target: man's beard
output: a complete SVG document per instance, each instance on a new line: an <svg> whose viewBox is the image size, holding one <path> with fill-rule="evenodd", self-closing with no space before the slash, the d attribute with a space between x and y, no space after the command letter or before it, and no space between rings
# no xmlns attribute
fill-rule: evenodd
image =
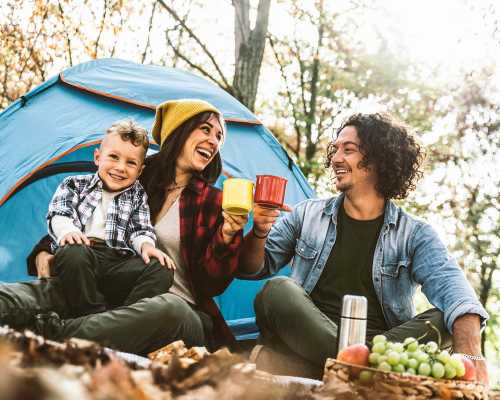
<svg viewBox="0 0 500 400"><path fill-rule="evenodd" d="M335 186L337 190L344 193L350 189L351 189L352 185L348 183L342 183L337 180L337 183L335 183Z"/></svg>

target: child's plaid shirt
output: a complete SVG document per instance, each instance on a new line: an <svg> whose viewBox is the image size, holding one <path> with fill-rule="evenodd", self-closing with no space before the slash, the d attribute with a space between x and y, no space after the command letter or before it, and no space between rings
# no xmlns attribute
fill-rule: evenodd
<svg viewBox="0 0 500 400"><path fill-rule="evenodd" d="M133 251L132 240L139 236L148 236L156 242L156 237L150 219L150 213L146 194L141 184L137 181L112 199L107 211L105 225L105 240L108 246L120 250ZM64 179L57 189L50 203L47 218L49 233L53 240L52 246L54 251L57 246L50 222L53 216L58 215L71 218L75 226L83 232L86 224L101 200L103 189L103 183L97 173L93 175L83 175L71 176Z"/></svg>

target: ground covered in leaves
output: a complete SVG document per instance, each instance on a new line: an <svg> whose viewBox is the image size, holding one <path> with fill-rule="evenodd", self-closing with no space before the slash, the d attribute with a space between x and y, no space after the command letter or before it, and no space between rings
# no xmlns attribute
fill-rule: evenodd
<svg viewBox="0 0 500 400"><path fill-rule="evenodd" d="M57 400L70 399L93 400L161 400L174 399L191 400L198 399L209 400L250 399L254 400L275 399L291 400L296 399L322 400L327 399L350 399L367 398L408 399L431 398L389 390L382 396L375 396L368 385L361 388L351 382L341 373L326 373L323 384L313 385L305 381L280 378L255 369L255 365L247 362L243 357L223 349L210 354L203 348L186 348L182 342L175 342L150 355L151 361L132 357L125 357L91 342L74 339L61 343L46 340L27 331L18 332L3 326L0 330L0 363L2 370L0 377L0 398L7 400ZM491 391L489 398L500 400L500 394Z"/></svg>

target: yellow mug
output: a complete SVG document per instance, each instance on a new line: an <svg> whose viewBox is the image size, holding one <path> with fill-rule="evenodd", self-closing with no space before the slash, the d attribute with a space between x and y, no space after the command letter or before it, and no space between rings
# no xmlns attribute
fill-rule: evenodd
<svg viewBox="0 0 500 400"><path fill-rule="evenodd" d="M252 210L253 204L253 182L249 180L240 178L228 178L223 183L223 194L222 209L229 213L236 215L246 215Z"/></svg>

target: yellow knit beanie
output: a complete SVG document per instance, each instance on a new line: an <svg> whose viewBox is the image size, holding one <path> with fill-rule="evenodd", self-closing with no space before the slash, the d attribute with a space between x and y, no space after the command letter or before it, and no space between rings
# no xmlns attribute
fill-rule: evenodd
<svg viewBox="0 0 500 400"><path fill-rule="evenodd" d="M208 102L198 99L180 99L178 100L169 100L157 106L156 111L155 120L153 125L152 134L156 142L161 146L169 135L178 127L183 123L192 117L203 112L210 111L222 116L220 111ZM222 126L223 132L224 134L224 126Z"/></svg>

